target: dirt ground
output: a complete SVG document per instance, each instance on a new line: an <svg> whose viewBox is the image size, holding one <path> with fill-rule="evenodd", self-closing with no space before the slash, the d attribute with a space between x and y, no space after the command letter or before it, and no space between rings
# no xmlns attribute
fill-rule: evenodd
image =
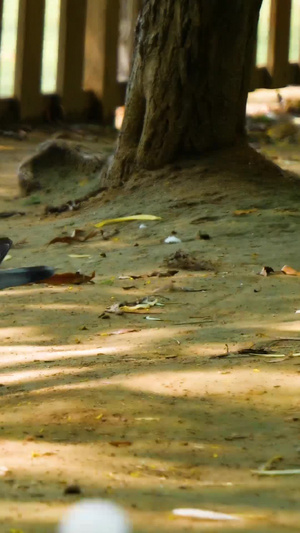
<svg viewBox="0 0 300 533"><path fill-rule="evenodd" d="M48 135L33 132L26 141L0 140L0 211L22 210L27 214L1 220L1 234L20 244L10 252L11 257L1 268L43 264L56 267L58 273L80 271L86 275L96 271L95 284L52 286L41 284L1 291L0 482L0 532L51 533L69 505L81 498L108 497L126 508L137 532L234 531L264 532L299 531L299 475L261 476L254 472L259 469L299 469L300 453L299 375L300 369L300 322L296 310L300 308L299 277L280 274L267 277L257 275L265 264L278 271L285 263L300 270L299 232L300 220L300 183L265 171L253 160L245 167L227 155L169 167L157 174L145 173L130 182L123 191L104 192L84 203L79 210L44 216L45 197L37 193L26 199L19 195L16 173L18 164ZM99 234L85 242L47 245L51 239L78 229L92 230L103 219L149 213L162 219L145 223L145 229L136 221L107 226L106 231L118 229L119 233L104 241ZM146 277L154 271L166 272L165 258L180 249L214 265L214 271L179 270L172 278ZM232 514L240 520L212 522L177 518L171 514L174 508L199 508ZM163 306L155 306L143 313L105 314L105 309L113 304L154 295ZM282 146L278 163L299 171L298 147ZM62 179L59 189L48 192L47 203L57 204L71 186ZM176 245L162 242L173 230L182 242ZM95 142L98 150L113 144L112 137ZM253 348L254 354L238 354L244 348ZM199 233L210 235L209 240L199 239ZM203 292L180 291L182 287Z"/></svg>

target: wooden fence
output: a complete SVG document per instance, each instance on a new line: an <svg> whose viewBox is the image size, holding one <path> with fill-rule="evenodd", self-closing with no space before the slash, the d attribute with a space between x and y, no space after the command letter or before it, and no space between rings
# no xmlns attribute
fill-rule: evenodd
<svg viewBox="0 0 300 533"><path fill-rule="evenodd" d="M290 64L289 59L291 24L292 0L271 0L270 7L269 25L267 37L267 54L266 65L259 67L255 65L252 81L252 89L259 88L274 88L283 87L289 85L296 85L300 83L300 73L299 62ZM300 48L299 50L299 61L300 59Z"/></svg>
<svg viewBox="0 0 300 533"><path fill-rule="evenodd" d="M14 86L13 96L8 98L0 98L0 119L4 122L19 120L38 120L51 117L56 105L63 109L66 118L95 119L111 122L116 107L123 104L126 86L126 78L118 81L117 73L120 38L127 49L128 58L132 55L135 23L142 0L60 0L59 35L56 86L56 94L42 94L41 81L45 4L45 0L19 0ZM266 66L254 68L252 83L252 88L265 87L279 87L300 83L300 73L299 64L289 64L289 52L292 0L271 0ZM4 0L0 0L0 37L1 33L2 12ZM126 30L126 36L122 35L122 23Z"/></svg>

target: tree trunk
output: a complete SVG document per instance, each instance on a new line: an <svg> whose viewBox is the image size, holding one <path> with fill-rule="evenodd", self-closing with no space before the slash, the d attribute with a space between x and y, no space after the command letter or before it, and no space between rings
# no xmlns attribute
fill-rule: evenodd
<svg viewBox="0 0 300 533"><path fill-rule="evenodd" d="M136 31L136 40L132 71L128 85L123 126L119 136L116 152L105 178L108 185L118 185L123 183L133 171L140 168L155 169L184 156L197 156L205 151L233 145L245 138L245 109L254 53L258 16L262 0L144 0Z"/></svg>

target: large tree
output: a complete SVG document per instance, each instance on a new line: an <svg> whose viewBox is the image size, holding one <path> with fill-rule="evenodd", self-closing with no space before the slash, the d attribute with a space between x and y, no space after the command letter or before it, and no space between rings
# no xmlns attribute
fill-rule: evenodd
<svg viewBox="0 0 300 533"><path fill-rule="evenodd" d="M110 185L121 185L134 170L159 168L179 157L196 156L206 151L240 143L245 137L245 109L250 77L253 64L258 17L262 0L145 0L137 23L135 48L132 69L127 89L125 115L114 158L103 179Z"/></svg>

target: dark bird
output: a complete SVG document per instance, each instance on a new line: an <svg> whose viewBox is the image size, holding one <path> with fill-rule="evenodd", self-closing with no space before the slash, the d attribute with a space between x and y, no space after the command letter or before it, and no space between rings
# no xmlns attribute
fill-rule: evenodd
<svg viewBox="0 0 300 533"><path fill-rule="evenodd" d="M23 285L33 283L39 282L47 279L51 277L54 273L54 269L46 266L35 266L33 267L28 267L18 268L12 269L0 270L0 290L5 288ZM13 243L9 238L0 238L0 265L10 249Z"/></svg>

